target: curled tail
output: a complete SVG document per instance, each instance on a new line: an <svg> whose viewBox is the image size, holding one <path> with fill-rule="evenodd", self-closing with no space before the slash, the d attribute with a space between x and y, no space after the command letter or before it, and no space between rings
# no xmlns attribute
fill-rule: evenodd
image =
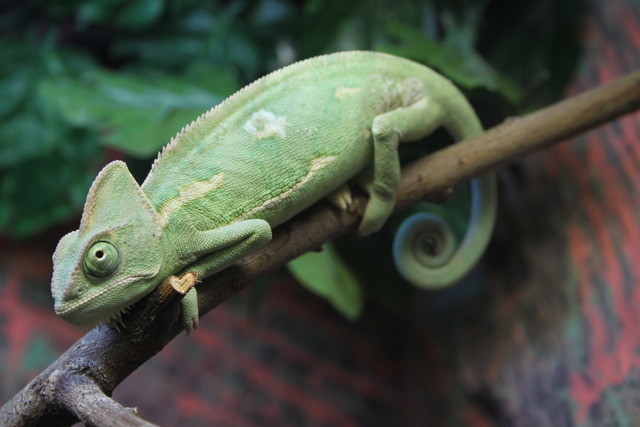
<svg viewBox="0 0 640 427"><path fill-rule="evenodd" d="M413 285L423 288L436 289L444 287L459 281L471 270L481 257L492 235L496 215L497 197L496 177L494 172L488 172L477 178L470 181L471 205L469 223L461 244L457 245L453 233L444 219L430 213L420 213L412 215L401 224L394 239L393 254L395 264L402 276ZM454 92L444 98L449 105L445 105L446 113L442 124L457 140L469 138L480 134L483 130L479 120L464 96L454 88Z"/></svg>

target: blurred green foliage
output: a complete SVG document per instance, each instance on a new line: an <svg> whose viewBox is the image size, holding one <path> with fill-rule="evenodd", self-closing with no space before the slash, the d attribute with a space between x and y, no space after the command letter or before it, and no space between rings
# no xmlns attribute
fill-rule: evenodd
<svg viewBox="0 0 640 427"><path fill-rule="evenodd" d="M577 40L585 0L415 0L392 3L380 0L261 0L257 1L153 0L73 0L62 2L23 0L6 2L0 16L0 233L15 238L27 237L79 214L92 178L105 160L106 146L132 158L134 175L143 176L154 155L182 126L247 83L272 70L299 59L338 50L365 49L385 51L419 61L445 74L468 94L488 126L509 115L535 108L560 96L577 63L579 48ZM331 301L351 318L360 311L360 290L343 291ZM415 144L402 155L412 158L425 152L425 144ZM431 148L449 141L437 137ZM316 259L333 258L333 253Z"/></svg>
<svg viewBox="0 0 640 427"><path fill-rule="evenodd" d="M349 319L356 319L362 311L364 305L362 288L358 279L352 270L337 252L333 244L328 243L324 245L320 251L314 251L307 253L288 263L287 267L294 277L308 289L327 300L340 312Z"/></svg>

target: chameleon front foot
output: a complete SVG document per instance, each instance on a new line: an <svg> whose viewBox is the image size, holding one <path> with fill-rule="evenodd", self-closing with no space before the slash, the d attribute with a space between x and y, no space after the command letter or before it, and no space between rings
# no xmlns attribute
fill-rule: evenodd
<svg viewBox="0 0 640 427"><path fill-rule="evenodd" d="M200 282L198 274L194 272L187 272L180 276L170 276L166 279L174 290L180 293L185 294L181 301L181 319L183 327L187 333L189 333L196 329L199 323L199 315L197 297L197 292L195 288L195 285Z"/></svg>
<svg viewBox="0 0 640 427"><path fill-rule="evenodd" d="M184 328L188 335L199 326L199 315L197 297L197 292L195 288L191 288L181 301L181 320Z"/></svg>

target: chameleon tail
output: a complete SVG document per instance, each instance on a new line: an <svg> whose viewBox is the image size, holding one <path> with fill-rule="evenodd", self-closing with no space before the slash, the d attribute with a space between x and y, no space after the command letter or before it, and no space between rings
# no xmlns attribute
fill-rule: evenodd
<svg viewBox="0 0 640 427"><path fill-rule="evenodd" d="M469 225L461 243L457 247L454 235L444 219L430 213L420 213L412 215L401 224L394 239L393 254L395 264L402 276L413 285L423 288L434 289L443 288L460 280L471 270L481 257L492 235L496 215L497 191L496 177L494 172L488 172L470 182L471 202ZM446 118L443 125L457 139L465 139L482 133L482 127L473 110L464 97L457 91L444 99L452 103L448 105Z"/></svg>

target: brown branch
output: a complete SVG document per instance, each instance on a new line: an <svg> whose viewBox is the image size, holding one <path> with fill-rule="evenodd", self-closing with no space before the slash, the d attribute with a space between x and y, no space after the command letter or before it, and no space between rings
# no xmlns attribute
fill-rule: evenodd
<svg viewBox="0 0 640 427"><path fill-rule="evenodd" d="M41 425L46 426L74 424L76 419L94 425L113 425L111 420L121 420L124 425L152 425L136 417L133 413L108 397L119 383L139 366L164 347L179 331L179 301L197 281L197 277L188 272L181 280L166 279L153 293L146 297L134 312L124 318L127 326L123 333L104 325L96 327L79 340L0 409L0 425L7 426ZM99 408L92 408L92 398L99 399ZM99 418L110 412L109 418Z"/></svg>
<svg viewBox="0 0 640 427"><path fill-rule="evenodd" d="M60 400L59 404L67 409L77 418L88 426L98 426L102 425L117 426L131 426L152 427L157 425L148 422L138 417L136 409L124 407L106 395L93 380L86 376L77 374L64 374L56 383L58 389L56 393Z"/></svg>
<svg viewBox="0 0 640 427"><path fill-rule="evenodd" d="M86 415L67 393L64 382L72 378L84 388L97 387L107 395L128 375L165 346L180 331L177 300L181 297L175 292L167 292L166 283L142 301L134 312L124 320L128 327L121 333L105 326L99 326L88 333L0 409L0 425L50 425L70 423L75 417L81 418ZM475 138L452 145L405 168L396 208L402 209L420 200L439 198L458 182L517 159L535 150L542 148L627 113L640 108L640 71L613 82L520 118L510 120ZM273 241L266 247L206 281L199 289L200 310L203 314L237 293L253 280L280 267L293 258L355 228L359 216L335 210L322 202L275 231ZM356 201L361 212L366 201L359 196Z"/></svg>

